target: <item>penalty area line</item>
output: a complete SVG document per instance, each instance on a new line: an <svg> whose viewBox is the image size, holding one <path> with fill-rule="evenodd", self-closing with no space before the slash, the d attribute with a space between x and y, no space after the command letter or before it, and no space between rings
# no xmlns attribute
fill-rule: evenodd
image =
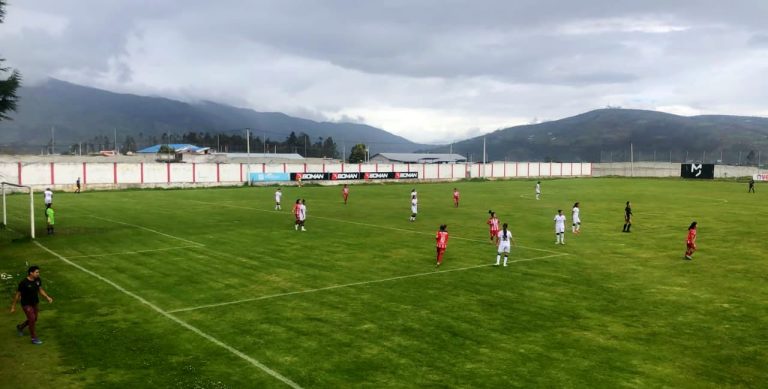
<svg viewBox="0 0 768 389"><path fill-rule="evenodd" d="M268 367L257 360L234 348L173 315L134 293L129 291L112 281L86 268L71 261L65 257L51 250L37 241L32 242L45 251L51 254L67 264L72 266L106 283L121 292L137 300L163 316L167 318L218 346L223 348L233 354L248 362L271 376L279 380L292 388L301 389L301 386L284 376Z"/></svg>
<svg viewBox="0 0 768 389"><path fill-rule="evenodd" d="M139 225L124 222L106 218L90 215L85 215L88 217L110 222L120 224L137 228L141 229L174 239L186 242L201 247L206 245L196 242L192 241L165 233Z"/></svg>
<svg viewBox="0 0 768 389"><path fill-rule="evenodd" d="M342 288L379 283L411 278L470 270L479 268L495 266L492 264L483 264L466 267L452 269L431 271L376 280L364 281L345 284L305 290L275 294L220 303L203 305L199 306L169 310L168 313L186 312L250 302L270 299L295 295L312 293ZM508 263L517 263L570 255L566 253L537 257L520 259L508 261Z"/></svg>
<svg viewBox="0 0 768 389"><path fill-rule="evenodd" d="M130 255L139 254L150 252L169 251L174 250L178 250L188 248L200 248L203 246L193 245L186 246L180 246L164 248L132 251L121 252L111 253L95 254L89 255L84 255L66 256L70 259L79 258L102 257L109 256Z"/></svg>

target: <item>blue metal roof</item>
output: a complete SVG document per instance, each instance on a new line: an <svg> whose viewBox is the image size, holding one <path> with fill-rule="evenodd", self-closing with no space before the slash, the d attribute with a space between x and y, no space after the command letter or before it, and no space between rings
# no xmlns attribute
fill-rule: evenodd
<svg viewBox="0 0 768 389"><path fill-rule="evenodd" d="M208 149L210 148L206 147L201 147L189 144L167 144L167 146L171 147L176 152L180 152L184 151L195 152ZM166 144L156 144L158 145L151 146L137 151L137 153L158 153L161 147Z"/></svg>

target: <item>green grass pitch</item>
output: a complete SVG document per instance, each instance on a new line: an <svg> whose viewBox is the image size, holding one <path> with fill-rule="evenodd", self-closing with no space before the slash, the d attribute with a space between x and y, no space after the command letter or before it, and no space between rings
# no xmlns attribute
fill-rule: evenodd
<svg viewBox="0 0 768 389"><path fill-rule="evenodd" d="M746 193L746 184L733 182L606 178L542 180L543 199L534 200L534 180L351 186L350 203L343 206L340 187L284 187L283 211L273 212L274 187L55 193L56 236L45 236L41 195L36 196L38 237L35 243L10 230L0 231L0 271L14 277L0 282L7 305L28 264L40 265L45 289L56 301L42 304L38 331L44 345L35 346L14 332L24 314L0 314L0 387L110 388L129 387L197 388L294 387L310 388L461 387L465 388L540 387L768 387L768 264L765 217L768 211L761 187L756 195ZM494 267L495 247L488 242L486 219L491 208L509 225L517 242L507 267ZM445 222L451 235L443 266L434 270L434 233ZM9 197L9 228L23 231L27 196ZM296 197L308 200L307 232L295 232L290 209ZM693 219L699 222L698 251L691 262L682 260L687 227ZM554 245L553 218L559 208L568 216L566 246ZM631 234L621 233L625 201L632 201L635 218ZM582 234L570 233L571 206L581 202ZM409 223L409 193L414 186L420 197L418 221ZM452 188L462 191L460 208L452 207Z"/></svg>

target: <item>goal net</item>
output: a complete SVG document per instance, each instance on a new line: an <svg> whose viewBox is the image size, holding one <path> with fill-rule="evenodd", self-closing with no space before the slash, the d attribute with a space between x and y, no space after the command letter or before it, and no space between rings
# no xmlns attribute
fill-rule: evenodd
<svg viewBox="0 0 768 389"><path fill-rule="evenodd" d="M29 224L29 229L31 238L35 239L34 208L34 200L32 187L5 182L1 182L0 185L2 188L2 228L8 228L8 220L9 216L7 208L9 201L12 207L16 207L23 208L24 201L10 201L10 195L14 193L20 193L29 192L29 217L28 222L24 214L27 212L14 212L14 218L18 221L14 224L24 225Z"/></svg>

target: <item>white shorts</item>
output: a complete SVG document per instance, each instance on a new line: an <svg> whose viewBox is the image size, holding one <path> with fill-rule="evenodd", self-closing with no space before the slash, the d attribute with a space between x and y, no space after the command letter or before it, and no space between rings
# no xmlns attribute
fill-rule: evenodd
<svg viewBox="0 0 768 389"><path fill-rule="evenodd" d="M497 253L510 253L511 247L511 246L510 242L501 241L499 244Z"/></svg>
<svg viewBox="0 0 768 389"><path fill-rule="evenodd" d="M417 214L417 208L419 208L415 205L413 205L412 204L411 209L412 214Z"/></svg>
<svg viewBox="0 0 768 389"><path fill-rule="evenodd" d="M564 233L565 231L565 226L563 225L556 225L555 228L555 232L558 233Z"/></svg>
<svg viewBox="0 0 768 389"><path fill-rule="evenodd" d="M580 218L578 217L574 217L573 220L573 224L580 224Z"/></svg>

